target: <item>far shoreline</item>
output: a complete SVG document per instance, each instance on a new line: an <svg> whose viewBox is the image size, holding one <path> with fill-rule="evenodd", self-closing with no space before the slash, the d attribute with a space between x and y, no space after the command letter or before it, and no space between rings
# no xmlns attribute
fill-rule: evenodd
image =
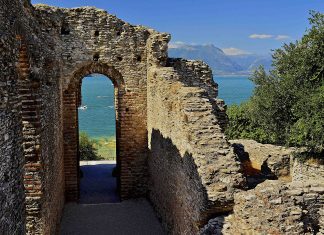
<svg viewBox="0 0 324 235"><path fill-rule="evenodd" d="M85 131L82 132L86 132L90 138L93 139L105 139L110 138L108 139L115 138L116 140L116 135L111 135L97 136L93 136L89 135L90 134Z"/></svg>
<svg viewBox="0 0 324 235"><path fill-rule="evenodd" d="M223 75L219 74L215 74L215 75L212 76L215 77L249 77L252 75L250 74L251 75L244 74L246 75L242 74L243 75L236 74L230 75L232 74L227 74Z"/></svg>

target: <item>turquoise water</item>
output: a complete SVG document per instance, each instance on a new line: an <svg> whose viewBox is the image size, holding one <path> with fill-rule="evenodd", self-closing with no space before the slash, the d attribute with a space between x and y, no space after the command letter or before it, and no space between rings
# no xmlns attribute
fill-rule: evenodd
<svg viewBox="0 0 324 235"><path fill-rule="evenodd" d="M219 87L218 91L219 91L218 97L224 100L227 105L235 104L239 104L244 101L248 100L251 96L254 88L254 83L247 78L249 77L231 77L228 76L224 77L214 77L215 82L218 83Z"/></svg>
<svg viewBox="0 0 324 235"><path fill-rule="evenodd" d="M82 110L79 109L79 130L87 133L93 138L97 138L111 136L115 136L115 120L114 97L114 88L110 80L104 76L96 76L94 77L84 77L82 84L82 105L86 105L88 109ZM254 86L254 84L246 77L230 77L214 77L214 79L219 85L219 97L225 100L226 104L230 105L234 103L238 104L246 100L251 96Z"/></svg>
<svg viewBox="0 0 324 235"><path fill-rule="evenodd" d="M94 77L85 77L82 82L82 105L86 105L88 109L82 110L79 109L79 131L86 132L90 136L94 138L98 138L106 136L115 136L115 120L114 97L114 87L111 81L107 77L103 76L96 76Z"/></svg>

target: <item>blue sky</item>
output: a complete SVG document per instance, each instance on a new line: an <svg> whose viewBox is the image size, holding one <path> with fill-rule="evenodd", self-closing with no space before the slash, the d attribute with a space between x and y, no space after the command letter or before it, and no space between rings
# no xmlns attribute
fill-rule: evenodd
<svg viewBox="0 0 324 235"><path fill-rule="evenodd" d="M275 49L281 46L285 42L293 41L300 38L308 27L309 10L316 10L324 13L324 0L172 0L67 0L32 0L32 4L41 3L62 7L94 6L104 9L122 19L130 23L148 26L162 32L168 32L172 34L172 43L182 42L196 44L207 44L211 43L218 47L224 49L225 53L232 54L249 53L264 54L269 53L271 49Z"/></svg>

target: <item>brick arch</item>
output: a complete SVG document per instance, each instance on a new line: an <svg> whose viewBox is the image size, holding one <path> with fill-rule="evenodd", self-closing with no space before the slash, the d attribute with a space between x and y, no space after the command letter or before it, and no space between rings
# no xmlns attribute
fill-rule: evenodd
<svg viewBox="0 0 324 235"><path fill-rule="evenodd" d="M81 93L82 79L90 74L97 73L104 75L110 79L114 85L116 121L116 145L117 167L120 175L117 179L117 184L121 198L126 198L128 197L122 194L121 185L122 185L121 180L125 175L121 169L123 158L120 153L120 148L125 146L120 146L120 141L123 136L121 132L121 126L124 121L122 111L125 110L127 100L124 97L126 93L124 80L120 72L113 66L104 63L93 62L84 65L71 73L69 86L63 91L63 125L64 147L65 184L66 198L69 201L77 201L79 197L79 153L79 148L78 144L79 140L78 119L78 113L77 109L81 103Z"/></svg>
<svg viewBox="0 0 324 235"><path fill-rule="evenodd" d="M101 74L104 75L109 78L109 80L113 83L115 91L115 101L116 121L118 121L119 113L117 108L118 108L119 101L125 93L125 83L122 75L114 66L103 63L94 62L90 62L90 63L84 65L72 73L72 75L70 81L69 88L76 89L76 90L78 97L77 105L79 106L81 103L81 93L82 79L88 75L95 73Z"/></svg>
<svg viewBox="0 0 324 235"><path fill-rule="evenodd" d="M90 62L90 63L85 64L76 70L72 72L72 74L70 82L70 86L78 85L84 77L90 74L97 73L102 74L106 76L111 80L115 87L118 87L119 89L123 89L125 83L124 82L123 76L121 74L114 66L106 64L107 63Z"/></svg>

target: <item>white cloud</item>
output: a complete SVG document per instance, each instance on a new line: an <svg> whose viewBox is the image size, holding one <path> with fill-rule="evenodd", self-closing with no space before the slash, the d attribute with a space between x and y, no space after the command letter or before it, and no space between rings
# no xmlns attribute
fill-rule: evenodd
<svg viewBox="0 0 324 235"><path fill-rule="evenodd" d="M290 36L286 35L279 35L263 34L253 34L249 36L249 38L254 39L273 39L278 40L280 41L285 40L290 38Z"/></svg>
<svg viewBox="0 0 324 235"><path fill-rule="evenodd" d="M175 41L177 42L169 43L168 47L171 48L180 48L186 45L187 44L181 41Z"/></svg>
<svg viewBox="0 0 324 235"><path fill-rule="evenodd" d="M168 48L171 49L178 49L180 48L190 50L195 50L195 46L199 45L195 43L187 43L180 41L175 41L177 42L173 42L169 43Z"/></svg>
<svg viewBox="0 0 324 235"><path fill-rule="evenodd" d="M285 40L290 38L290 36L286 35L277 35L275 39L278 40Z"/></svg>
<svg viewBox="0 0 324 235"><path fill-rule="evenodd" d="M222 51L227 55L243 55L252 54L249 52L241 49L230 47L232 48L222 48Z"/></svg>
<svg viewBox="0 0 324 235"><path fill-rule="evenodd" d="M256 39L267 39L275 37L273 36L275 35L265 34L253 34L249 36L249 38Z"/></svg>

